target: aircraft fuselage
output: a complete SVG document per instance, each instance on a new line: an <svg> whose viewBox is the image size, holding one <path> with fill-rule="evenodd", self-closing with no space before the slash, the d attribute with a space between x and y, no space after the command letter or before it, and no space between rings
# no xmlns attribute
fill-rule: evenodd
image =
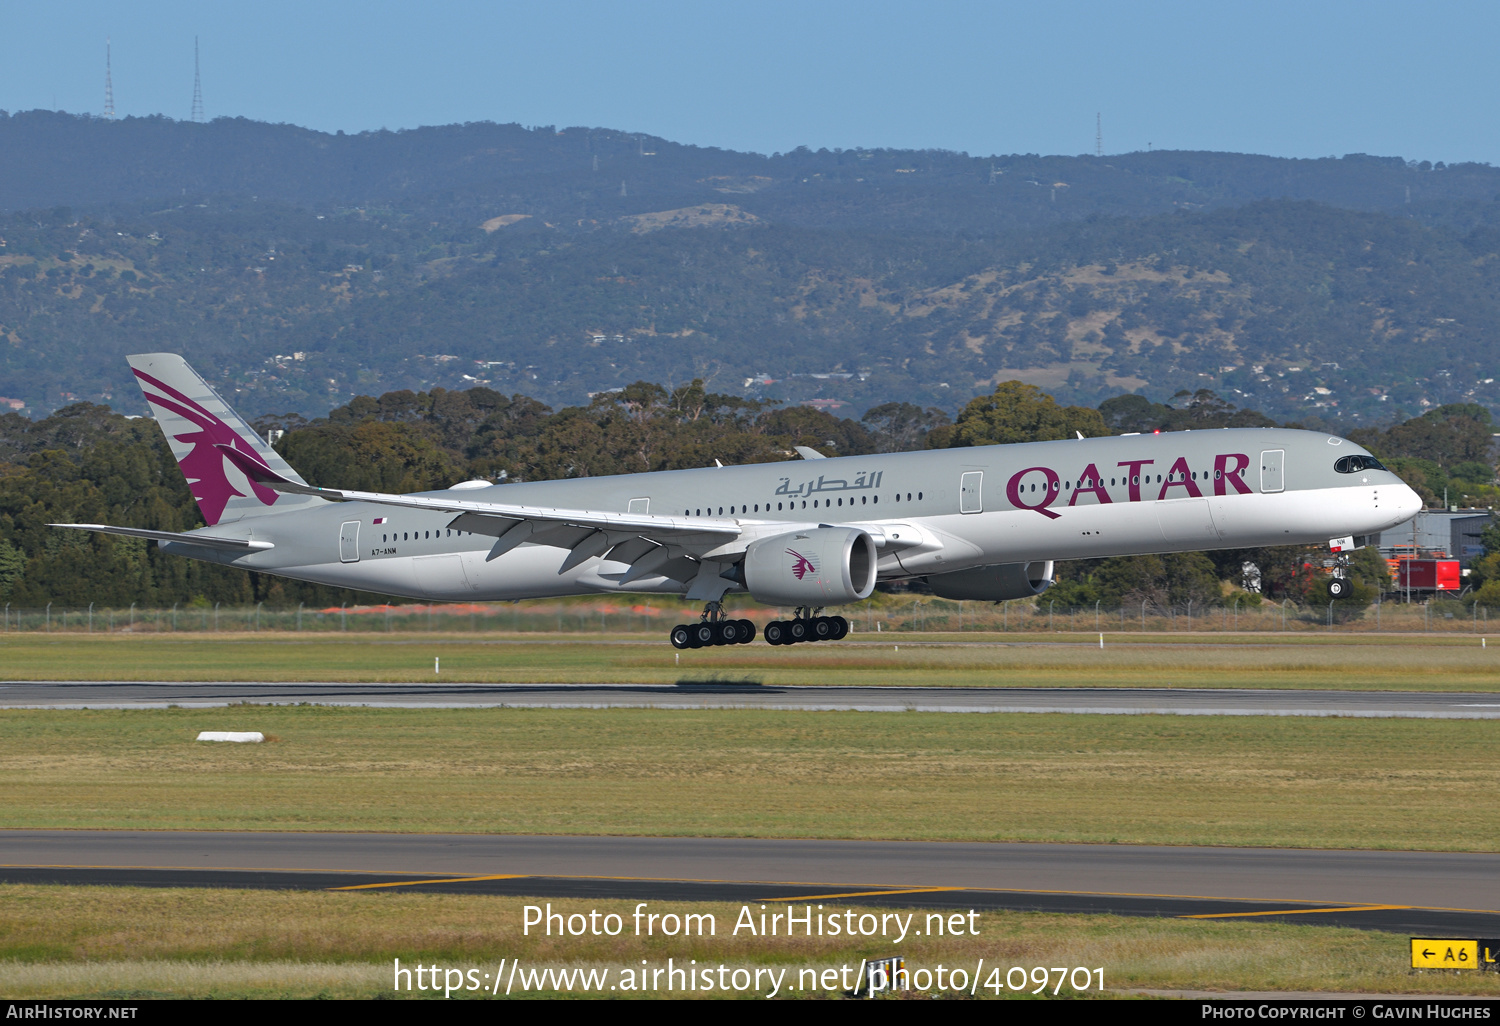
<svg viewBox="0 0 1500 1026"><path fill-rule="evenodd" d="M646 514L739 526L742 535L723 558L731 563L747 540L826 525L867 530L879 546L878 576L884 580L939 574L992 564L1290 544L1326 544L1332 538L1373 535L1405 522L1420 509L1419 499L1397 476L1380 468L1338 472L1339 457L1368 455L1358 445L1326 434L1287 429L1226 429L1041 442L511 484L419 495L548 508ZM270 543L274 547L246 552L212 551L190 544L191 533L162 546L167 551L307 581L411 598L442 600L503 600L609 592L685 593L685 582L659 574L622 581L628 567L599 554L564 569L568 550L545 544L522 543L496 555L496 538L455 528L454 513L355 501L331 502L221 522L203 532Z"/></svg>

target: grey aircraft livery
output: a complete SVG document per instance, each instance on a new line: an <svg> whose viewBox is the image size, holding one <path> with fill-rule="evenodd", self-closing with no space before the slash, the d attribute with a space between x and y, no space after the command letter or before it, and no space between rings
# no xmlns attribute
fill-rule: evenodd
<svg viewBox="0 0 1500 1026"><path fill-rule="evenodd" d="M755 625L727 615L722 600L732 592L796 611L791 620L768 623L763 634L772 645L843 638L849 623L821 610L867 598L878 582L923 578L938 597L995 601L1040 595L1052 582L1053 560L1288 544L1326 544L1341 557L1329 589L1336 596L1346 588L1346 554L1370 535L1401 525L1420 509L1420 498L1364 449L1336 436L1291 429L1227 429L1132 435L835 458L800 448L803 460L504 485L466 480L444 490L400 495L311 487L177 354L145 354L127 358L202 511L207 527L182 533L93 524L54 525L154 540L169 553L332 586L438 601L505 600L625 592L674 595L706 605L699 622L674 626L670 640L679 648L752 642Z"/></svg>

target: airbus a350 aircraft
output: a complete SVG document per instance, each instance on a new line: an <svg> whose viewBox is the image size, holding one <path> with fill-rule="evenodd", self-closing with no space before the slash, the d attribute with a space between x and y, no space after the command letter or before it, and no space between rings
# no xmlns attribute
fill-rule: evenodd
<svg viewBox="0 0 1500 1026"><path fill-rule="evenodd" d="M1420 509L1420 498L1365 450L1341 438L1295 429L1222 429L831 458L803 448L801 461L503 485L469 480L440 491L398 495L311 487L176 354L146 354L127 358L209 525L185 534L89 523L52 525L155 540L166 552L317 583L428 600L504 600L622 592L667 594L706 604L700 622L675 626L670 639L679 648L751 642L755 625L725 615L724 596L745 591L760 602L797 609L793 619L765 626L770 644L842 638L849 623L821 609L868 598L878 581L924 578L938 597L996 601L1039 595L1052 583L1052 560L1287 544L1326 544L1344 556L1367 536L1403 524ZM1347 585L1338 571L1330 589L1336 596Z"/></svg>

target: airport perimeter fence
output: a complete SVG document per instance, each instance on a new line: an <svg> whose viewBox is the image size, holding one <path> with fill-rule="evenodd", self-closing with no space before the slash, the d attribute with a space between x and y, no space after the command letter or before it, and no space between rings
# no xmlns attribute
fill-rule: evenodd
<svg viewBox="0 0 1500 1026"><path fill-rule="evenodd" d="M1451 600L1406 603L1389 596L1361 611L1345 612L1335 603L1322 606L1236 601L1204 607L1192 603L1164 606L1142 601L1108 609L1101 603L1084 607L1060 604L1044 597L999 603L950 601L924 596L882 596L875 601L829 609L848 618L854 633L960 633L964 634L1298 632L1487 634L1490 608ZM666 634L674 623L697 621L700 610L675 603L631 605L576 601L544 602L323 607L219 606L175 606L168 608L45 607L0 609L0 633L29 632L124 634L291 632L497 634ZM730 615L749 618L761 626L773 619L790 619L791 609L731 608Z"/></svg>

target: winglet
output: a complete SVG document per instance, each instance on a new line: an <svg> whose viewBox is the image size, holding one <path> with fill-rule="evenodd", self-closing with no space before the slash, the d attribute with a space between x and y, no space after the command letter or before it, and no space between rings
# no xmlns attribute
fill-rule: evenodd
<svg viewBox="0 0 1500 1026"><path fill-rule="evenodd" d="M793 448L804 460L819 459L826 459L827 457L822 453L810 447L798 445Z"/></svg>

